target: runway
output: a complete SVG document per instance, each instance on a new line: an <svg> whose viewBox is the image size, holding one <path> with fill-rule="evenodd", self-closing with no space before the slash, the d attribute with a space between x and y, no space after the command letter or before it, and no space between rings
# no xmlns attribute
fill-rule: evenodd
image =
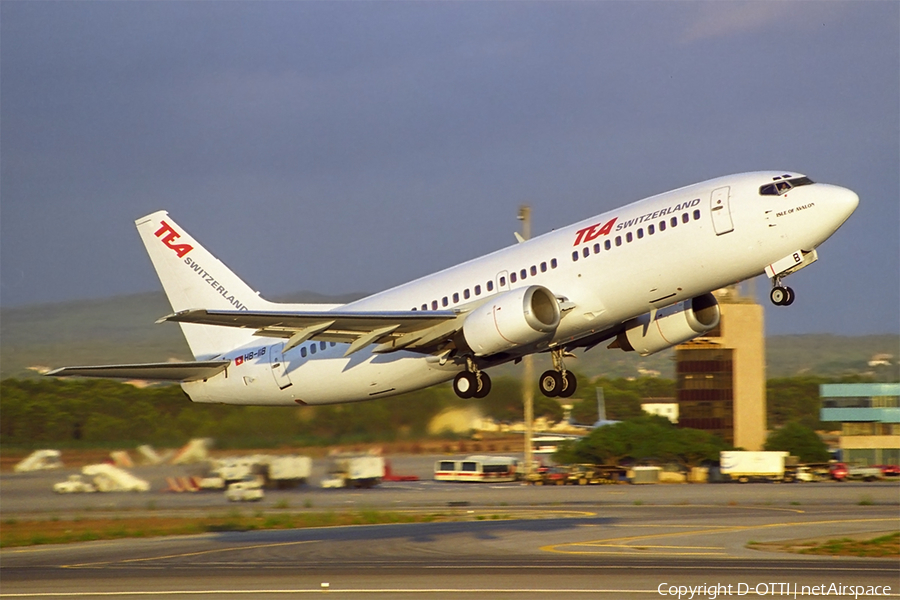
<svg viewBox="0 0 900 600"><path fill-rule="evenodd" d="M336 598L619 598L688 597L692 588L695 597L784 596L813 597L812 590L833 590L829 597L900 597L900 567L895 559L836 558L766 552L747 548L748 544L816 537L837 538L864 532L898 530L900 521L896 505L842 506L618 505L597 504L580 506L502 507L514 517L517 510L530 511L527 519L502 519L497 507L472 507L472 520L456 522L227 533L4 550L0 555L0 598L124 598L146 596L165 598L280 597L324 594Z"/></svg>

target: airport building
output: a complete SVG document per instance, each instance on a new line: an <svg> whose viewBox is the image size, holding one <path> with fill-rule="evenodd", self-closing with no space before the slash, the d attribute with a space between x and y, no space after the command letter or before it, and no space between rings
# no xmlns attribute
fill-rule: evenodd
<svg viewBox="0 0 900 600"><path fill-rule="evenodd" d="M854 384L825 384L820 386L821 403L820 420L841 423L840 447L842 460L849 464L870 466L888 464L895 465L900 464L900 383L858 383Z"/></svg>
<svg viewBox="0 0 900 600"><path fill-rule="evenodd" d="M675 351L677 386L678 426L710 431L736 447L753 451L762 450L767 436L766 413L765 354L763 320L763 307L756 303L754 298L742 295L737 287L730 287L715 292L721 311L720 324L711 331L689 342L677 346Z"/></svg>

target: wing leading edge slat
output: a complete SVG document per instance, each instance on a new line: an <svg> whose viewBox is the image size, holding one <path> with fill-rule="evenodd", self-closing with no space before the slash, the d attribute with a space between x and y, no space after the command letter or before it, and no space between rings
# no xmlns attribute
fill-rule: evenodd
<svg viewBox="0 0 900 600"><path fill-rule="evenodd" d="M373 312L324 311L318 312L223 311L197 309L182 311L162 318L158 322L170 321L174 322L255 329L254 335L287 339L284 351L290 350L310 339L351 344L347 354L351 354L373 343L379 343L378 352L390 352L402 349L421 349L436 346L449 339L458 331L462 321L460 313L455 311L395 311Z"/></svg>

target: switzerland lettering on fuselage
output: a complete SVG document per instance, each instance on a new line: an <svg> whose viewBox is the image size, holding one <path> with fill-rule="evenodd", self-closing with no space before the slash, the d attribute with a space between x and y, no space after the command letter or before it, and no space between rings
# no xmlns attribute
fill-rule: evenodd
<svg viewBox="0 0 900 600"><path fill-rule="evenodd" d="M645 214L626 221L619 222L616 227L617 232L635 225L661 218L673 213L684 211L700 203L700 199L698 198L691 201L688 201L650 213Z"/></svg>
<svg viewBox="0 0 900 600"><path fill-rule="evenodd" d="M604 222L599 222L590 226L577 230L575 240L573 245L577 246L581 244L587 243L599 237L610 234L613 230L620 231L638 224L657 219L676 212L683 211L700 203L700 198L681 203L624 221L618 221L618 217L614 217L608 221Z"/></svg>
<svg viewBox="0 0 900 600"><path fill-rule="evenodd" d="M238 310L248 310L245 306L210 274L204 270L200 264L185 256L193 250L193 246L182 243L176 243L181 236L172 226L165 221L161 221L161 228L154 233L155 237L159 238L165 246L173 251L180 258L184 258L184 262L188 266Z"/></svg>

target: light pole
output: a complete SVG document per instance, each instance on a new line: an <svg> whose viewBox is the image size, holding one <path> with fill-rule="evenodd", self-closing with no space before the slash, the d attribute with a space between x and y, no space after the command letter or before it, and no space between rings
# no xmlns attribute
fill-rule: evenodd
<svg viewBox="0 0 900 600"><path fill-rule="evenodd" d="M524 452L525 474L530 475L532 468L532 439L533 417L533 356L528 354L523 357L523 395L525 430L524 439ZM531 238L531 209L529 205L520 205L517 219L522 221L522 237L525 241Z"/></svg>

